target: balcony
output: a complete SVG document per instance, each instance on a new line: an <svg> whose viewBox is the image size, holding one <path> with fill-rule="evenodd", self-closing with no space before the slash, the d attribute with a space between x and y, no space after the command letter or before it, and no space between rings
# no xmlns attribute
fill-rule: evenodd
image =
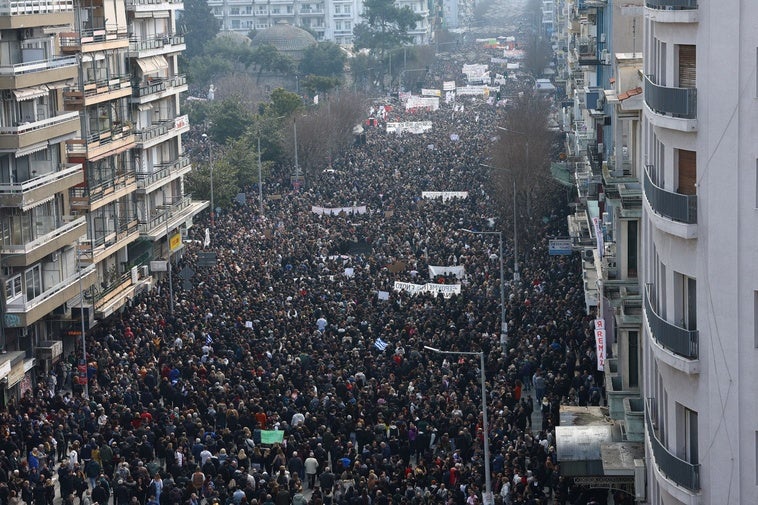
<svg viewBox="0 0 758 505"><path fill-rule="evenodd" d="M79 294L80 290L80 274L76 273L49 287L37 297L27 301L25 295L8 303L5 318L6 327L27 327L47 316L54 310ZM81 269L81 288L86 289L93 285L97 279L97 275L94 264Z"/></svg>
<svg viewBox="0 0 758 505"><path fill-rule="evenodd" d="M110 101L129 96L131 96L132 92L130 76L126 75L122 76L112 76L108 79L97 81L90 81L86 82L79 88L66 88L63 93L64 105L67 110L81 110L83 107L95 105L103 102Z"/></svg>
<svg viewBox="0 0 758 505"><path fill-rule="evenodd" d="M624 421L627 440L637 442L644 442L644 427L645 423L644 416L644 402L642 398L636 397L625 399L623 403L624 407Z"/></svg>
<svg viewBox="0 0 758 505"><path fill-rule="evenodd" d="M694 23L698 21L698 0L646 0L645 5L646 9L645 13L647 17L653 21L665 23Z"/></svg>
<svg viewBox="0 0 758 505"><path fill-rule="evenodd" d="M91 29L83 29L79 32L64 32L60 34L60 41L61 51L68 53L75 53L80 52L84 53L120 49L129 47L129 42L126 26L114 25L107 25L102 27Z"/></svg>
<svg viewBox="0 0 758 505"><path fill-rule="evenodd" d="M39 86L48 83L73 79L77 77L77 61L75 56L60 56L43 60L13 64L0 63L0 89L19 89Z"/></svg>
<svg viewBox="0 0 758 505"><path fill-rule="evenodd" d="M669 322L655 311L651 293L649 285L645 289L644 313L650 335L656 345L652 346L656 358L685 373L692 374L699 373L699 332L695 330L689 330Z"/></svg>
<svg viewBox="0 0 758 505"><path fill-rule="evenodd" d="M15 126L7 127L0 127L0 149L5 150L21 149L53 139L75 134L79 129L79 114L76 112L59 112L58 115L43 119L22 123Z"/></svg>
<svg viewBox="0 0 758 505"><path fill-rule="evenodd" d="M578 39L575 45L575 50L577 55L578 63L581 65L598 65L600 62L598 51L597 40L592 37L583 37Z"/></svg>
<svg viewBox="0 0 758 505"><path fill-rule="evenodd" d="M146 38L134 36L129 37L129 46L128 57L133 58L142 58L184 51L186 48L184 35L173 34L167 34L159 36Z"/></svg>
<svg viewBox="0 0 758 505"><path fill-rule="evenodd" d="M155 123L150 126L138 130L136 134L136 142L138 148L145 149L156 145L170 138L189 131L189 123L187 114L172 119L160 121Z"/></svg>
<svg viewBox="0 0 758 505"><path fill-rule="evenodd" d="M126 303L128 299L133 298L139 287L147 283L151 282L151 277L141 275L140 271L137 267L133 267L135 274L130 270L111 282L101 291L96 293L94 297L95 317L98 319L103 319L109 316L118 310Z"/></svg>
<svg viewBox="0 0 758 505"><path fill-rule="evenodd" d="M657 423L652 422L655 417L652 412L654 408L652 399L648 399L646 409L646 422L647 432L654 461L655 469L674 484L683 488L689 492L698 492L700 489L700 465L690 463L678 457L669 451L665 445L661 441L657 435L656 430Z"/></svg>
<svg viewBox="0 0 758 505"><path fill-rule="evenodd" d="M19 208L24 211L52 197L57 193L61 193L78 184L83 182L82 164L60 164L59 170L19 183L0 184L0 207L8 207Z"/></svg>
<svg viewBox="0 0 758 505"><path fill-rule="evenodd" d="M697 88L689 88L669 87L656 84L654 76L646 75L644 85L644 95L645 103L652 113L649 120L656 126L684 131L695 131L697 127Z"/></svg>
<svg viewBox="0 0 758 505"><path fill-rule="evenodd" d="M74 24L74 0L0 0L0 29L14 29Z"/></svg>
<svg viewBox="0 0 758 505"><path fill-rule="evenodd" d="M653 166L647 165L645 171L643 185L646 206L657 227L667 232L686 239L696 238L697 233L697 195L687 195L674 192L663 188L655 183L651 174Z"/></svg>
<svg viewBox="0 0 758 505"><path fill-rule="evenodd" d="M3 264L12 267L21 267L30 265L40 260L46 256L74 243L87 232L86 225L86 218L82 216L69 221L59 221L54 229L44 234L38 236L34 239L23 244L8 244L0 246L0 252L8 256L3 259Z"/></svg>
<svg viewBox="0 0 758 505"><path fill-rule="evenodd" d="M134 135L130 124L113 123L110 129L104 129L101 131L88 135L86 139L76 139L67 141L66 144L67 155L69 160L76 159L86 159L90 161L95 161L104 157L124 151L134 145Z"/></svg>
<svg viewBox="0 0 758 505"><path fill-rule="evenodd" d="M158 206L148 220L140 221L139 227L141 235L152 240L156 240L166 235L167 229L174 229L184 223L190 226L192 218L204 209L208 207L208 202L204 201L193 201L189 195L177 199L177 201L169 205Z"/></svg>
<svg viewBox="0 0 758 505"><path fill-rule="evenodd" d="M105 259L139 238L139 233L138 222L136 218L121 219L114 229L108 232L100 233L95 239L91 239L79 245L79 256L84 263L99 263Z"/></svg>
<svg viewBox="0 0 758 505"><path fill-rule="evenodd" d="M190 159L186 156L182 156L173 162L169 163L156 165L152 173L137 173L137 182L138 192L148 193L163 186L168 182L190 171L191 169Z"/></svg>
<svg viewBox="0 0 758 505"><path fill-rule="evenodd" d="M127 11L134 12L147 12L164 11L172 9L184 9L183 0L126 0L126 5Z"/></svg>
<svg viewBox="0 0 758 505"><path fill-rule="evenodd" d="M132 171L116 175L113 179L97 185L75 187L70 189L70 204L72 209L88 211L91 212L107 204L118 200L125 196L130 194L136 190L136 178Z"/></svg>
<svg viewBox="0 0 758 505"><path fill-rule="evenodd" d="M171 78L165 79L160 78L142 82L133 87L132 98L131 103L146 103L154 100L185 91L188 89L186 75L178 75Z"/></svg>

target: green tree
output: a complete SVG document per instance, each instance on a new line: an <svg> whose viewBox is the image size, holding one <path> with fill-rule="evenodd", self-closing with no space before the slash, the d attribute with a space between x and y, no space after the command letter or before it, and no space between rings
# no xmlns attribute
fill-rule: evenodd
<svg viewBox="0 0 758 505"><path fill-rule="evenodd" d="M202 88L206 88L210 83L233 71L233 63L224 59L215 58L211 56L201 55L193 58L189 60L186 71L190 82Z"/></svg>
<svg viewBox="0 0 758 505"><path fill-rule="evenodd" d="M226 158L227 150L214 149L213 172L213 194L214 206L223 208L228 207L239 191L238 180L238 175L235 168ZM194 197L200 200L211 200L210 186L211 168L209 163L204 163L194 167L185 179L187 187Z"/></svg>
<svg viewBox="0 0 758 505"><path fill-rule="evenodd" d="M210 8L208 7L207 0L184 0L184 9L181 13L177 22L182 32L188 35L185 40L186 45L186 49L183 56L189 60L203 53L203 49L206 43L214 38L219 31L220 27L220 22L213 15Z"/></svg>
<svg viewBox="0 0 758 505"><path fill-rule="evenodd" d="M325 93L329 92L340 85L340 79L336 77L328 77L316 75L308 75L302 82L302 87L312 95Z"/></svg>
<svg viewBox="0 0 758 505"><path fill-rule="evenodd" d="M412 41L412 37L407 32L416 28L416 23L421 20L421 16L414 13L409 6L397 7L393 0L365 0L364 5L364 12L361 16L365 21L355 26L354 31L354 48L359 49L367 49L381 61L385 60L385 55L392 50Z"/></svg>
<svg viewBox="0 0 758 505"><path fill-rule="evenodd" d="M261 75L265 72L273 72L281 74L289 74L293 72L295 67L293 60L280 52L272 45L266 44L258 47L251 54L248 64L257 67L257 75L256 82L259 82Z"/></svg>
<svg viewBox="0 0 758 505"><path fill-rule="evenodd" d="M287 91L282 88L276 88L271 94L271 101L269 105L269 114L274 117L285 116L289 116L294 112L302 107L302 100L297 94Z"/></svg>
<svg viewBox="0 0 758 505"><path fill-rule="evenodd" d="M210 113L207 117L211 124L209 132L213 140L219 144L224 144L230 139L236 139L242 135L253 123L254 117L247 107L237 95L223 100L213 107Z"/></svg>
<svg viewBox="0 0 758 505"><path fill-rule="evenodd" d="M310 46L304 51L304 56L299 65L299 70L302 75L311 75L331 77L337 77L343 74L346 61L346 55L339 45L329 41Z"/></svg>

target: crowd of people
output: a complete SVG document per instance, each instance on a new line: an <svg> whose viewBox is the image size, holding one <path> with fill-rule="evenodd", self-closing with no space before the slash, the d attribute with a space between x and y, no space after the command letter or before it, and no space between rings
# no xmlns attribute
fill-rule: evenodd
<svg viewBox="0 0 758 505"><path fill-rule="evenodd" d="M202 245L188 244L176 270L187 264L197 272L186 291L177 278L172 302L165 278L116 315L88 331L88 398L84 398L75 374L58 365L51 380L0 413L0 503L52 505L57 480L64 505L227 505L361 505L420 504L479 505L485 500L483 438L490 437L492 486L495 504L569 503L574 489L556 459L555 434L561 402L588 404L599 385L577 259L547 256L547 238L566 233L562 206L521 230L531 237L528 261L522 262L521 281L506 283L507 340L501 341L498 243L493 236L466 232L506 229L496 217L497 198L488 191L487 155L496 138L497 108L481 99L468 101L454 115L445 103L438 112L407 112L389 98L374 105L394 104L387 120L431 120L433 129L423 134L389 134L380 126L367 129L366 142L343 153L326 172L307 175L306 186L295 192L283 184L268 184L263 216L259 212L254 189L249 196L252 203L224 209L213 225L202 221L190 231L202 243L206 226L219 261L211 268L196 263ZM461 284L459 296L395 291L395 282ZM484 432L478 356L435 353L424 348L484 353L489 432ZM366 207L366 212L317 215L311 207ZM468 198L422 199L421 191L466 191ZM466 273L429 276L429 266L462 267ZM281 430L282 443L263 443L259 430ZM512 264L512 249L506 246L505 262ZM539 425L532 425L533 411L541 413Z"/></svg>

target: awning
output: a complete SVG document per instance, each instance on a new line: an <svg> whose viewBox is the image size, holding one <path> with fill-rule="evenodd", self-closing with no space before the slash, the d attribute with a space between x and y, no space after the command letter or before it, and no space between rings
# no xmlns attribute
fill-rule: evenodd
<svg viewBox="0 0 758 505"><path fill-rule="evenodd" d="M36 152L44 150L48 147L48 144L45 140L44 142L38 143L27 147L23 149L16 150L14 153L15 158L18 158L32 154Z"/></svg>
<svg viewBox="0 0 758 505"><path fill-rule="evenodd" d="M168 62L164 56L155 56L151 57L140 59L136 62L144 74L155 73L168 68Z"/></svg>
<svg viewBox="0 0 758 505"><path fill-rule="evenodd" d="M146 111L151 110L153 109L153 105L150 103L146 103L148 104L138 104L137 108L138 108L139 111Z"/></svg>
<svg viewBox="0 0 758 505"><path fill-rule="evenodd" d="M46 86L42 86L36 87L25 88L13 90L13 94L15 95L17 101L23 101L28 100L47 95L49 91Z"/></svg>
<svg viewBox="0 0 758 505"><path fill-rule="evenodd" d="M75 83L74 78L69 80L64 80L52 82L45 85L51 90L63 89L67 87L72 87Z"/></svg>
<svg viewBox="0 0 758 505"><path fill-rule="evenodd" d="M155 18L169 18L170 15L168 11L156 11L152 13L152 17Z"/></svg>

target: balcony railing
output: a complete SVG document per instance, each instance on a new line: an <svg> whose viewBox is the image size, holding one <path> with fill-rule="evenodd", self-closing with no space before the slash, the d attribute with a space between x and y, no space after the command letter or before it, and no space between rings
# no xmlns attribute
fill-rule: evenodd
<svg viewBox="0 0 758 505"><path fill-rule="evenodd" d="M6 306L9 313L28 312L45 302L78 281L80 277L78 270L76 273L48 288L39 295L28 301L26 295L20 297ZM94 272L96 265L90 265L81 269L81 277L84 277Z"/></svg>
<svg viewBox="0 0 758 505"><path fill-rule="evenodd" d="M0 65L0 76L7 75L20 75L71 66L77 65L77 61L76 56L62 56L43 60L6 65Z"/></svg>
<svg viewBox="0 0 758 505"><path fill-rule="evenodd" d="M158 137L165 135L173 128L174 124L173 120L169 120L165 121L162 121L145 128L136 131L136 143L143 143Z"/></svg>
<svg viewBox="0 0 758 505"><path fill-rule="evenodd" d="M59 170L36 177L23 182L9 183L0 183L0 193L5 194L22 194L44 186L65 178L82 170L81 164L76 164L62 163L57 166Z"/></svg>
<svg viewBox="0 0 758 505"><path fill-rule="evenodd" d="M133 7L153 5L159 5L168 3L169 4L182 4L184 0L126 0L126 7Z"/></svg>
<svg viewBox="0 0 758 505"><path fill-rule="evenodd" d="M83 44L92 44L113 41L126 36L125 27L120 25L112 24L108 24L93 28L83 29L78 32L65 32L60 34L60 46L63 51L75 51L82 47Z"/></svg>
<svg viewBox="0 0 758 505"><path fill-rule="evenodd" d="M662 346L672 352L687 359L698 359L699 353L699 332L696 330L689 330L675 325L667 321L658 314L655 310L653 304L650 286L646 286L645 309L653 338Z"/></svg>
<svg viewBox="0 0 758 505"><path fill-rule="evenodd" d="M646 0L646 4L647 8L660 9L691 10L698 9L698 0Z"/></svg>
<svg viewBox="0 0 758 505"><path fill-rule="evenodd" d="M0 0L0 16L27 15L44 14L69 12L74 10L74 0L21 0L17 1L11 0Z"/></svg>
<svg viewBox="0 0 758 505"><path fill-rule="evenodd" d="M181 45L185 43L184 35L167 35L149 38L142 38L134 36L131 36L129 40L129 50L135 52L161 49L166 46L170 46Z"/></svg>
<svg viewBox="0 0 758 505"><path fill-rule="evenodd" d="M147 233L151 230L164 223L169 219L179 213L190 205L192 201L191 195L186 195L170 205L157 206L153 215L148 221L140 221L139 228L141 233Z"/></svg>
<svg viewBox="0 0 758 505"><path fill-rule="evenodd" d="M185 75L179 75L166 79L157 79L147 82L142 82L133 88L133 97L141 97L156 93L162 92L170 88L182 86L187 84L187 80Z"/></svg>
<svg viewBox="0 0 758 505"><path fill-rule="evenodd" d="M656 184L651 177L652 166L647 164L645 172L644 185L645 196L655 212L669 219L687 224L697 224L697 195L687 195L674 192L665 189Z"/></svg>
<svg viewBox="0 0 758 505"><path fill-rule="evenodd" d="M645 75L645 83L644 96L647 104L652 110L658 113L674 117L688 119L694 119L697 115L697 88L689 88L671 87L659 85L655 82L654 76L650 75Z"/></svg>
<svg viewBox="0 0 758 505"><path fill-rule="evenodd" d="M33 121L10 127L0 127L0 135L18 135L42 129L69 121L78 117L78 112L62 112L57 115L36 121Z"/></svg>
<svg viewBox="0 0 758 505"><path fill-rule="evenodd" d="M662 473L678 485L695 492L700 490L699 474L700 464L693 464L679 458L668 450L666 447L659 439L654 428L652 411L653 407L653 399L648 399L646 409L646 423L648 435L650 439L652 451L655 459L655 463Z"/></svg>
<svg viewBox="0 0 758 505"><path fill-rule="evenodd" d="M138 185L143 188L147 187L161 180L170 176L174 172L189 165L190 161L189 157L183 156L171 163L156 165L154 171L151 173L137 173Z"/></svg>

